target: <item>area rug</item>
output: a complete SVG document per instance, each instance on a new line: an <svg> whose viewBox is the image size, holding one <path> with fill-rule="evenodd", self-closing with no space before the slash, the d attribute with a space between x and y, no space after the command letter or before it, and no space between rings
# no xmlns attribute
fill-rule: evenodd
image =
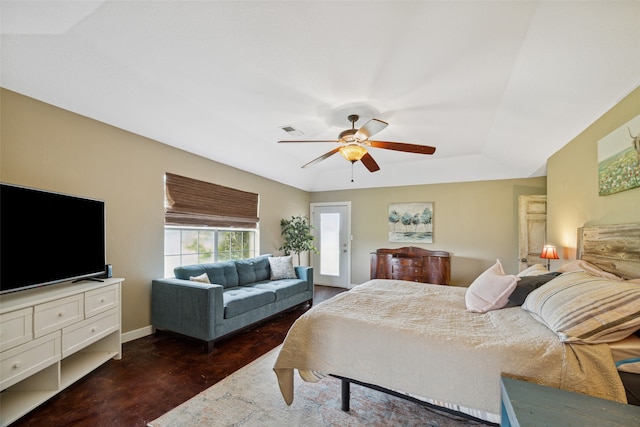
<svg viewBox="0 0 640 427"><path fill-rule="evenodd" d="M436 410L432 410L406 400L353 384L351 386L350 412L341 411L341 390L340 381L329 376L317 383L306 383L296 376L295 397L292 406L286 406L280 393L273 367L279 348L273 350L194 397L148 424L149 427L236 426L240 427L291 426L422 426L443 427L466 426L486 426L482 423Z"/></svg>

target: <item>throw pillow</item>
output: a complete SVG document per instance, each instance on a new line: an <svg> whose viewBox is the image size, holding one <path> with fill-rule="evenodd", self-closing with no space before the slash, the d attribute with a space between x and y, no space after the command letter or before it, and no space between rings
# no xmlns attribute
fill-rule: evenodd
<svg viewBox="0 0 640 427"><path fill-rule="evenodd" d="M205 273L202 274L198 276L191 276L190 275L189 280L192 281L203 283L210 284L210 281L207 274Z"/></svg>
<svg viewBox="0 0 640 427"><path fill-rule="evenodd" d="M467 311L481 313L502 308L506 306L509 296L513 291L516 286L518 279L515 275L506 275L499 260L495 264L480 275L475 280L468 288L465 295L465 300Z"/></svg>
<svg viewBox="0 0 640 427"><path fill-rule="evenodd" d="M625 338L640 328L640 285L606 279L588 272L578 271L563 274L530 293L521 307L530 312L535 319L544 324L556 334L562 342L583 343L587 344L612 342Z"/></svg>
<svg viewBox="0 0 640 427"><path fill-rule="evenodd" d="M517 283L515 288L508 298L508 306L519 306L523 304L527 296L534 290L550 281L561 273L554 272L540 275L522 277Z"/></svg>
<svg viewBox="0 0 640 427"><path fill-rule="evenodd" d="M271 280L286 279L293 279L297 278L293 265L292 260L292 256L283 256L281 257L269 257L269 261L271 272Z"/></svg>
<svg viewBox="0 0 640 427"><path fill-rule="evenodd" d="M585 260L580 259L571 261L561 267L557 271L562 273L579 271L583 271L591 273L610 280L620 281L625 280L620 277L614 274L604 271L595 265Z"/></svg>

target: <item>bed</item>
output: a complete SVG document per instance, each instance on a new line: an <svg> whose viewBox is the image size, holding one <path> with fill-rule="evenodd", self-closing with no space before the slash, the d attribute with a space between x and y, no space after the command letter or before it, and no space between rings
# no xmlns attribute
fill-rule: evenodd
<svg viewBox="0 0 640 427"><path fill-rule="evenodd" d="M367 385L371 385L493 423L500 423L500 379L502 375L626 403L630 392L624 387L640 376L634 370L640 362L640 339L634 342L634 331L640 328L640 283L628 279L640 277L640 223L613 226L586 227L579 230L579 259L542 285L528 292L521 305L508 302L501 307L473 312L469 307L469 294L480 277L468 288L444 286L393 280L371 280L314 307L298 319L288 333L274 366L283 398L288 405L292 403L295 370L306 381L317 381L328 375ZM611 305L618 307L603 314L588 313L579 321L573 319L567 327L565 313L567 298L558 299L566 290L570 305L581 301L592 310ZM495 264L486 280L514 281L505 274L495 275ZM604 300L620 290L625 294L614 302ZM513 286L498 296L502 299L516 293ZM614 344L621 344L625 340L630 342L613 351ZM604 322L608 327L598 327L598 322ZM626 374L632 380L621 381ZM629 371L621 375L621 367Z"/></svg>

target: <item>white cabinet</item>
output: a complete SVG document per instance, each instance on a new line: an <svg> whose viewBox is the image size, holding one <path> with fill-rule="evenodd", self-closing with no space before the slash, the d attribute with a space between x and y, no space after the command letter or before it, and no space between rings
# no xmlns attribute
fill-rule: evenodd
<svg viewBox="0 0 640 427"><path fill-rule="evenodd" d="M102 282L84 281L76 283L64 283L7 294L0 296L0 426L6 426L112 358L121 359L121 308L120 300L122 279L110 278Z"/></svg>

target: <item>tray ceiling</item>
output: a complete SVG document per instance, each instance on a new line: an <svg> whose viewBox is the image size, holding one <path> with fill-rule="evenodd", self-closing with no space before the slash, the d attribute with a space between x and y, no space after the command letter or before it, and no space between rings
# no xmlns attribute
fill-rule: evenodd
<svg viewBox="0 0 640 427"><path fill-rule="evenodd" d="M544 176L546 160L640 84L640 1L481 1L250 1L1 1L1 84L5 88L207 158L308 191L314 191ZM306 170L300 166L335 147L331 144L276 144L281 139L336 139L341 130L349 128L348 114L361 115L358 125L375 116L390 123L375 139L437 146L436 155L427 156L374 149L369 150L382 169L372 174L356 162L351 183L351 165L338 154ZM280 127L292 126L304 134L293 138Z"/></svg>

